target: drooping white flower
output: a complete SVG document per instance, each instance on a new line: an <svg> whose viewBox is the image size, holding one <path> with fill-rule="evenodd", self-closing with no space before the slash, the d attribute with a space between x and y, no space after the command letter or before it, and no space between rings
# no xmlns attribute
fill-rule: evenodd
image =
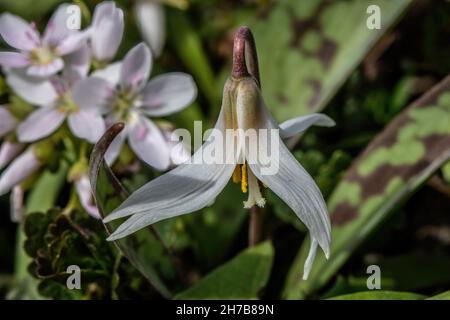
<svg viewBox="0 0 450 320"><path fill-rule="evenodd" d="M185 108L195 99L197 92L195 84L191 76L183 73L172 73L160 75L147 82L151 71L152 63L152 53L144 43L140 43L128 52L122 63L112 65L105 69L94 73L92 79L103 82L101 86L104 92L97 90L95 94L101 98L113 91L114 98L106 120L110 123L120 121L126 123L125 130L116 137L106 155L107 162L112 163L117 157L126 139L130 146L140 159L159 170L166 170L171 164L170 149L163 133L157 125L146 116L153 116L158 117L172 114Z"/></svg>
<svg viewBox="0 0 450 320"><path fill-rule="evenodd" d="M117 8L115 2L111 1L105 1L96 6L93 17L92 24L88 31L92 50L93 57L98 61L104 62L112 60L116 54L123 36L124 26L124 18L123 11L119 8Z"/></svg>
<svg viewBox="0 0 450 320"><path fill-rule="evenodd" d="M325 115L316 114L297 118L278 125L266 108L256 79L246 71L244 54L245 48L242 43L234 42L240 55L234 55L233 75L227 82L224 90L221 110L213 132L203 146L195 152L190 161L151 181L130 195L120 206L104 219L106 223L119 218L128 217L107 240L114 240L122 238L159 221L197 211L211 204L224 188L230 179L241 183L242 192L248 192L248 198L243 207L264 206L265 202L261 190L263 185L269 188L290 207L310 231L311 245L304 269L304 280L308 277L318 246L329 256L331 227L325 202L319 189L312 178L293 156L282 140L305 130L313 124L328 126L334 125L334 121ZM204 161L212 154L222 154L215 162ZM247 139L246 133L257 131L253 139ZM248 35L248 28L241 28L240 35ZM263 161L262 155L270 155L269 163ZM276 170L266 170L273 166Z"/></svg>
<svg viewBox="0 0 450 320"><path fill-rule="evenodd" d="M71 13L68 9L69 4L61 4L53 15L47 25L42 37L40 35L34 24L30 24L21 18L6 12L0 16L0 34L6 43L18 51L10 52L0 52L0 65L5 67L25 69L26 74L32 76L46 77L55 74L64 68L64 57L75 51L82 45L85 40L85 34L76 30L71 29L67 22Z"/></svg>

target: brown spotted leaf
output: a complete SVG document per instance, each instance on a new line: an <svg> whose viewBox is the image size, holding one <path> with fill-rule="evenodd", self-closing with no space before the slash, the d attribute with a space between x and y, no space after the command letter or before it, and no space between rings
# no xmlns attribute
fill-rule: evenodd
<svg viewBox="0 0 450 320"><path fill-rule="evenodd" d="M287 298L302 298L326 284L356 249L385 218L392 209L408 197L450 158L450 75L398 115L369 145L366 149L354 162L331 196L328 203L332 224L332 243L330 260L326 261L322 255L318 255L308 280L302 281L302 267L305 260L309 244L305 244L300 251L289 273L284 294Z"/></svg>
<svg viewBox="0 0 450 320"><path fill-rule="evenodd" d="M283 121L299 115L321 110L376 42L392 25L410 4L411 0L338 0L312 0L304 1L278 0L271 3L259 21L251 24L255 37L260 60L262 85L266 102L278 120ZM381 29L368 29L367 20L371 21L371 13L367 13L369 5L379 6Z"/></svg>

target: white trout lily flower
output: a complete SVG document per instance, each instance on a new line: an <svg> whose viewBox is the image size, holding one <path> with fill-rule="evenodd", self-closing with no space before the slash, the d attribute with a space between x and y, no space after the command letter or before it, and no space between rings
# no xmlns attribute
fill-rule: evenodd
<svg viewBox="0 0 450 320"><path fill-rule="evenodd" d="M64 57L78 49L85 40L85 34L76 30L69 29L67 22L70 14L68 10L69 4L61 4L53 15L47 25L42 37L40 35L34 24L29 24L20 17L7 13L0 15L0 34L7 44L17 50L13 52L0 52L0 65L11 68L22 68L26 70L26 74L32 76L46 77L55 74L64 68Z"/></svg>
<svg viewBox="0 0 450 320"><path fill-rule="evenodd" d="M83 79L87 70L82 62L78 65L72 64L63 70L62 76L55 76L49 79L42 79L25 76L15 72L8 73L7 82L18 96L32 104L38 106L37 110L32 112L17 128L17 137L20 142L32 142L47 137L58 129L67 118L69 128L74 135L91 143L95 143L103 133L105 129L105 125L102 115L108 97L99 97L98 91L109 95L102 86L105 82L95 78ZM79 50L80 56L85 56L85 50ZM71 57L75 60L84 60L78 59Z"/></svg>
<svg viewBox="0 0 450 320"><path fill-rule="evenodd" d="M157 117L170 115L183 109L192 103L196 96L197 92L196 86L191 76L183 73L171 73L157 76L147 83L152 65L152 55L150 49L144 43L140 43L128 52L122 63L112 65L104 70L94 73L92 79L103 81L101 86L104 91L98 90L92 93L102 98L114 91L110 109L106 120L110 123L121 121L127 124L126 129L116 137L106 155L107 162L112 163L117 157L126 139L130 146L140 159L158 170L166 170L170 165L170 148L160 128L146 116L153 116Z"/></svg>
<svg viewBox="0 0 450 320"><path fill-rule="evenodd" d="M119 8L117 8L115 2L111 1L105 1L96 6L93 17L92 24L88 31L93 55L96 61L100 62L111 61L116 54L122 39L124 30L124 16L123 11Z"/></svg>
<svg viewBox="0 0 450 320"><path fill-rule="evenodd" d="M305 130L312 124L330 126L334 125L334 121L324 115L313 115L290 120L279 127L266 108L259 87L258 75L247 73L244 55L246 38L251 35L249 28L241 28L235 39L235 52L232 77L227 81L224 90L221 111L213 132L203 146L195 152L190 161L151 181L133 193L118 208L105 218L104 223L120 218L129 217L107 240L115 240L131 234L138 230L162 220L194 212L210 205L224 188L230 179L240 182L243 192L248 192L248 200L244 202L244 207L264 206L265 200L262 195L262 186L268 187L291 208L310 231L311 247L305 266L304 279L308 276L318 246L329 256L331 227L325 202L319 189L312 178L298 162L283 142L281 137L288 137ZM204 162L205 156L218 152L226 156L226 161L209 163ZM267 164L260 158L260 154L270 155L277 168L276 172L267 169ZM243 132L254 130L263 134L245 144ZM264 139L265 132L270 133L269 139ZM226 140L216 138L225 136Z"/></svg>

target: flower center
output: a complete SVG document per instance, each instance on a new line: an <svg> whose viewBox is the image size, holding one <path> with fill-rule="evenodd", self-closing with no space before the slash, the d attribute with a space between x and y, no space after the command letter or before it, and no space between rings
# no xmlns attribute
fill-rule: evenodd
<svg viewBox="0 0 450 320"><path fill-rule="evenodd" d="M46 65L51 63L56 57L55 53L52 50L52 49L46 46L42 46L34 49L30 52L29 57L33 64L42 65Z"/></svg>
<svg viewBox="0 0 450 320"><path fill-rule="evenodd" d="M244 202L244 208L249 209L255 205L256 205L262 208L265 205L266 201L261 194L260 185L256 177L251 170L247 170L247 166L245 162L243 165L237 165L233 173L232 179L234 183L241 183L241 189L243 193L249 193L248 200Z"/></svg>
<svg viewBox="0 0 450 320"><path fill-rule="evenodd" d="M62 112L68 114L66 113L71 113L79 111L79 109L78 105L74 102L70 93L69 91L61 96L60 97L58 101L58 109Z"/></svg>
<svg viewBox="0 0 450 320"><path fill-rule="evenodd" d="M114 116L117 120L128 122L130 116L130 110L136 105L137 95L130 90L122 90L124 89L118 91L113 103L112 112Z"/></svg>

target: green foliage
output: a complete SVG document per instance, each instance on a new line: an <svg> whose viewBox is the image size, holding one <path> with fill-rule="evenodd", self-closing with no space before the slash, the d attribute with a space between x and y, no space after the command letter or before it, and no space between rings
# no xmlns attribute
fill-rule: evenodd
<svg viewBox="0 0 450 320"><path fill-rule="evenodd" d="M189 289L177 295L175 299L256 299L261 291L267 283L272 265L274 251L270 242L265 242L261 244L246 250L230 261L224 264L207 275L198 283Z"/></svg>
<svg viewBox="0 0 450 320"><path fill-rule="evenodd" d="M384 291L382 290L374 290L372 291L360 292L352 294L344 295L331 298L329 300L420 300L424 298L424 296L419 294L407 292Z"/></svg>

